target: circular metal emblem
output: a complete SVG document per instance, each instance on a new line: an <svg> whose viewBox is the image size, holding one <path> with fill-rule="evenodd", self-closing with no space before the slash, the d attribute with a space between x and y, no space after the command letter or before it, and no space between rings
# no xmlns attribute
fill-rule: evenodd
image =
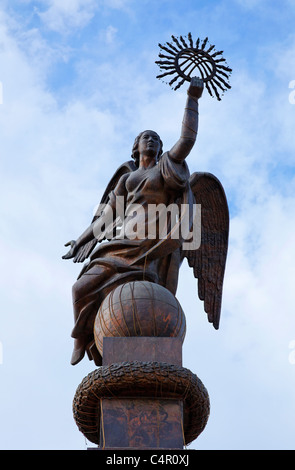
<svg viewBox="0 0 295 470"><path fill-rule="evenodd" d="M162 73L156 77L160 79L173 75L173 79L168 79L167 83L176 91L186 81L190 81L192 77L197 76L202 79L210 95L215 97L221 101L221 96L226 90L232 88L229 84L229 76L232 71L227 65L225 60L222 56L223 51L216 51L214 45L208 44L208 38L201 42L198 37L195 45L190 32L186 41L181 35L178 40L174 35L171 42L164 45L159 44L161 51L159 55L160 60L156 61Z"/></svg>

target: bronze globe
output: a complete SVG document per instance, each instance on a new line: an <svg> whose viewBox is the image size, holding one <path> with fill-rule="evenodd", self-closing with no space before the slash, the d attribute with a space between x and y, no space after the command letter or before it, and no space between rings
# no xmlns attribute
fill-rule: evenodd
<svg viewBox="0 0 295 470"><path fill-rule="evenodd" d="M94 327L94 337L97 348L102 356L103 342L103 337L130 337L134 336L161 337L179 337L184 340L186 328L186 322L184 313L176 297L167 289L157 284L146 281L133 281L119 286L109 293L102 303L96 316Z"/></svg>

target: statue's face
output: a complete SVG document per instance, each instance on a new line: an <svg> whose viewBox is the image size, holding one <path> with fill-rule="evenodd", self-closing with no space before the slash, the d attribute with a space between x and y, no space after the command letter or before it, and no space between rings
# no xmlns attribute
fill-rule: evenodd
<svg viewBox="0 0 295 470"><path fill-rule="evenodd" d="M156 158L159 154L161 146L160 138L156 132L148 130L149 131L144 131L140 138L138 145L139 156L140 155L146 155L151 156Z"/></svg>

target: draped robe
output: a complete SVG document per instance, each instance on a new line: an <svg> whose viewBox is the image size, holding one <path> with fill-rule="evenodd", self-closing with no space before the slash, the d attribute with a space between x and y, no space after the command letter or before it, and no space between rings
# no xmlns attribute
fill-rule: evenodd
<svg viewBox="0 0 295 470"><path fill-rule="evenodd" d="M120 208L124 215L123 227L118 235L109 241L104 242L92 253L88 264L84 266L73 288L74 319L75 323L72 333L72 337L76 338L88 336L89 342L93 339L93 328L95 317L101 303L108 293L122 283L137 280L145 280L157 283L165 287L175 294L177 286L179 269L181 262L182 231L178 230L178 237L173 236L176 228L180 228L182 220L181 216L175 224L170 216L167 222L167 235L164 239L160 237L158 224L159 220L154 221L157 228L155 237L151 238L143 228L148 229L148 209L152 204L157 205L162 204L167 207L171 204L191 208L195 200L189 184L189 172L186 162L173 160L166 151L155 166L145 169L139 168L121 176L115 188L111 193L108 203L115 212L117 201L124 202L124 207ZM138 236L134 239L128 238L128 232L136 223L141 227L142 237ZM142 209L139 215L132 211L135 205L139 205Z"/></svg>

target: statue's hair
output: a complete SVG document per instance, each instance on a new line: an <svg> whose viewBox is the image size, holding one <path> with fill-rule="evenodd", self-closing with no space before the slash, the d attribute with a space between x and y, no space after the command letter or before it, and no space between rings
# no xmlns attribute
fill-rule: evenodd
<svg viewBox="0 0 295 470"><path fill-rule="evenodd" d="M131 156L134 160L137 167L139 167L139 154L138 147L139 141L144 132L148 132L146 131L144 131L140 133L135 139L132 150L132 154ZM157 160L159 160L160 156L162 155L163 149L163 145L162 141L157 133L156 134L158 135L160 143L160 148L159 152L157 156Z"/></svg>

